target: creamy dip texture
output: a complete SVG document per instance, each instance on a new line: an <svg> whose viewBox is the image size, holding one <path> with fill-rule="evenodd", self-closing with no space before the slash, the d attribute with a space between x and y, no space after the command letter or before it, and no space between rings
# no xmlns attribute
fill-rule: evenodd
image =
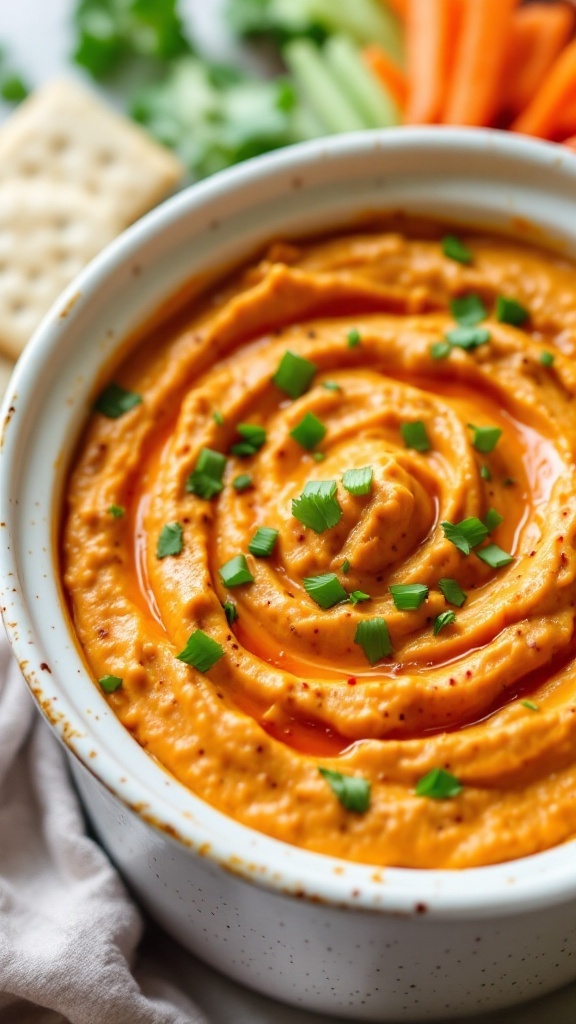
<svg viewBox="0 0 576 1024"><path fill-rule="evenodd" d="M574 632L576 585L576 276L572 264L520 243L477 235L446 235L424 227L352 233L300 244L282 243L153 331L117 371L93 411L68 481L62 551L64 583L77 635L89 667L125 728L174 776L209 803L250 827L310 850L377 865L462 868L528 855L562 842L576 834L576 670Z"/></svg>

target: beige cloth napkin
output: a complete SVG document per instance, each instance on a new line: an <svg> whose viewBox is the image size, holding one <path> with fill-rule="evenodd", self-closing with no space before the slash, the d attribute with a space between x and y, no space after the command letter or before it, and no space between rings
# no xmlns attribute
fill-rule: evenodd
<svg viewBox="0 0 576 1024"><path fill-rule="evenodd" d="M158 973L148 951L143 982L149 995L144 994L131 968L143 929L143 920L103 851L87 836L79 802L71 785L63 752L38 713L4 637L0 637L0 1022L8 1024L206 1024L205 1016Z"/></svg>

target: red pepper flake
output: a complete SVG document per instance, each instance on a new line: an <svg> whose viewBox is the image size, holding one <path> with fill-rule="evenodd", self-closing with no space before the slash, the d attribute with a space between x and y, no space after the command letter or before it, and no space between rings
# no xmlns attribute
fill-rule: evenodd
<svg viewBox="0 0 576 1024"><path fill-rule="evenodd" d="M347 681L349 686L350 685L352 686L356 685L356 678L354 677L349 677Z"/></svg>

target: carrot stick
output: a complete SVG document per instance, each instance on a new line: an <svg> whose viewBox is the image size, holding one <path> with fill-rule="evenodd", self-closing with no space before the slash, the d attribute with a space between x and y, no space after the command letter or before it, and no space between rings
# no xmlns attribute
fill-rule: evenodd
<svg viewBox="0 0 576 1024"><path fill-rule="evenodd" d="M560 53L537 93L529 104L511 126L511 130L542 138L554 138L560 124L565 108L576 101L576 39Z"/></svg>
<svg viewBox="0 0 576 1024"><path fill-rule="evenodd" d="M443 119L444 123L455 125L490 125L498 109L500 84L512 16L518 0L465 0L463 7L463 22L450 90Z"/></svg>
<svg viewBox="0 0 576 1024"><path fill-rule="evenodd" d="M408 123L432 123L438 120L442 112L448 84L447 75L451 28L451 0L409 0L406 41L409 90L406 117Z"/></svg>
<svg viewBox="0 0 576 1024"><path fill-rule="evenodd" d="M576 11L564 3L547 3L541 2L522 7L513 13L502 82L502 108L509 114L518 115L531 101L557 57L572 35L575 27Z"/></svg>
<svg viewBox="0 0 576 1024"><path fill-rule="evenodd" d="M399 109L403 111L406 105L408 89L408 85L406 77L396 64L388 56L381 46L373 44L363 48L362 57L367 67L393 97Z"/></svg>

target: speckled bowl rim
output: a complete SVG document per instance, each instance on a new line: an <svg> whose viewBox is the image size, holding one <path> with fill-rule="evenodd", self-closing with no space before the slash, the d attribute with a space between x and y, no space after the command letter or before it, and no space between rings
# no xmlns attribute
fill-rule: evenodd
<svg viewBox="0 0 576 1024"><path fill-rule="evenodd" d="M130 228L97 257L64 292L42 322L16 368L0 412L2 427L0 458L0 589L4 621L12 647L40 707L67 748L119 801L171 841L260 886L338 906L411 915L425 910L437 917L471 919L522 913L576 898L576 861L573 841L527 858L493 866L455 871L380 868L352 863L302 850L256 832L219 813L171 778L146 755L117 721L83 667L75 670L74 684L62 680L59 644L73 645L62 608L49 611L47 630L33 605L33 595L50 608L54 595L52 552L47 538L54 526L55 482L50 493L29 497L31 468L22 466L30 433L42 431L46 441L46 487L56 475L61 450L51 448L51 420L43 421L42 390L51 365L96 298L105 296L131 264L134 274L142 252L153 242L158 252L149 266L160 275L162 255L183 219L216 210L234 196L253 194L252 207L260 209L260 198L268 188L308 189L307 178L328 177L339 165L377 159L427 161L437 175L460 159L471 168L489 159L495 176L527 173L536 183L542 177L541 196L544 208L560 190L568 206L576 192L576 158L558 147L493 131L405 128L335 137L299 145L228 170L173 197ZM562 245L576 254L576 218L567 216ZM89 685L91 707L80 715L73 702L75 690ZM103 366L123 336L109 334L98 357ZM482 201L474 198L464 175L463 194L476 209L475 222L481 219ZM90 385L81 379L77 388L85 407L76 423L85 418ZM21 551L24 520L34 536L27 554ZM95 738L95 718L111 741ZM77 398L70 391L70 423ZM391 183L382 168L383 185Z"/></svg>

